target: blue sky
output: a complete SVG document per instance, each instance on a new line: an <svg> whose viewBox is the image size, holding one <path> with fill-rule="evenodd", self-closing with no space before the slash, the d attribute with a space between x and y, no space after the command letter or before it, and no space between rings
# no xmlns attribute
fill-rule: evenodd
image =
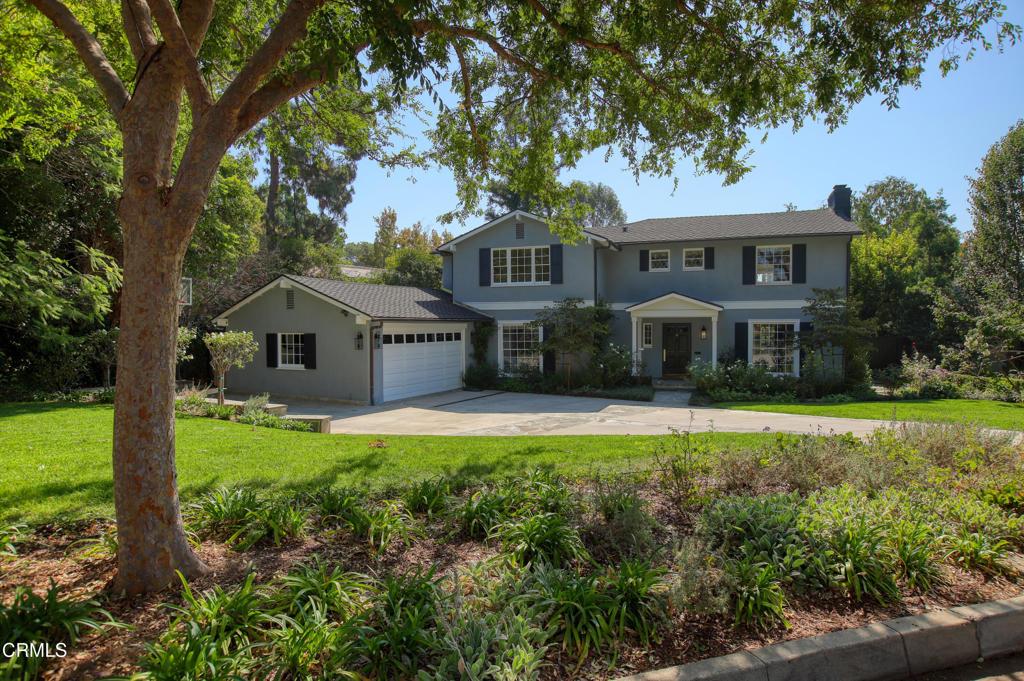
<svg viewBox="0 0 1024 681"><path fill-rule="evenodd" d="M1024 115L1024 45L1018 44L1001 52L981 52L943 79L932 60L919 88L902 91L899 109L889 110L876 98L866 99L853 109L846 124L830 134L824 126L811 122L795 133L786 128L772 131L764 144L752 144L754 169L738 183L724 188L720 177L714 175L694 176L690 159L677 164L678 188L673 192L673 179L641 177L638 184L622 160L614 157L605 163L603 153L592 154L564 178L602 182L614 188L630 220L669 216L740 213L782 210L789 201L801 209L821 207L833 184L844 183L859 191L872 182L890 175L903 176L932 192L943 191L962 231L970 228L966 176L973 175L985 151ZM366 160L359 165L354 197L345 227L349 241L373 240L374 218L388 204L396 210L400 227L420 221L427 227L441 227L435 218L456 205L454 179L445 169L385 171ZM1024 3L1011 2L1005 18L1019 25L1024 24ZM456 224L449 227L456 235L483 222L471 220L464 225Z"/></svg>

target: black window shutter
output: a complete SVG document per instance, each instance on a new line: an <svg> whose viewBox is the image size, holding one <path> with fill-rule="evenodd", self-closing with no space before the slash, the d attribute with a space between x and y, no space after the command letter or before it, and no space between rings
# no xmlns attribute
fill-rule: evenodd
<svg viewBox="0 0 1024 681"><path fill-rule="evenodd" d="M269 368L274 368L278 367L278 335L275 333L266 333L266 366Z"/></svg>
<svg viewBox="0 0 1024 681"><path fill-rule="evenodd" d="M792 279L793 283L800 284L806 283L806 244L793 244L793 262Z"/></svg>
<svg viewBox="0 0 1024 681"><path fill-rule="evenodd" d="M744 361L748 361L748 322L736 322L735 327L734 352L735 358Z"/></svg>
<svg viewBox="0 0 1024 681"><path fill-rule="evenodd" d="M551 374L555 373L555 365L556 361L555 352L552 350L548 350L543 353L542 360L542 371L546 374ZM549 326L543 326L543 339L546 340L553 334L553 327Z"/></svg>
<svg viewBox="0 0 1024 681"><path fill-rule="evenodd" d="M715 268L715 261L714 259L715 251L714 247L704 247L704 270L710 270Z"/></svg>
<svg viewBox="0 0 1024 681"><path fill-rule="evenodd" d="M307 369L316 369L316 334L312 333L305 333L302 335L303 345L303 353L304 367Z"/></svg>
<svg viewBox="0 0 1024 681"><path fill-rule="evenodd" d="M479 248L479 286L490 286L491 282L491 248Z"/></svg>
<svg viewBox="0 0 1024 681"><path fill-rule="evenodd" d="M649 271L649 250L643 249L639 251L639 271L644 272Z"/></svg>
<svg viewBox="0 0 1024 681"><path fill-rule="evenodd" d="M563 284L563 249L562 244L552 244L549 251L550 257L550 283L555 284Z"/></svg>
<svg viewBox="0 0 1024 681"><path fill-rule="evenodd" d="M755 285L755 246L744 246L742 252L742 285Z"/></svg>

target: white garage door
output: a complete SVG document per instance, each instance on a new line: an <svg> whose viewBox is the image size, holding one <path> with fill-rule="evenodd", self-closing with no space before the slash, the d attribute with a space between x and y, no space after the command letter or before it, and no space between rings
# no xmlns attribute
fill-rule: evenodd
<svg viewBox="0 0 1024 681"><path fill-rule="evenodd" d="M461 388L464 365L465 325L437 325L422 324L418 325L385 325L383 329L382 345L383 365L383 401L390 401L420 395Z"/></svg>

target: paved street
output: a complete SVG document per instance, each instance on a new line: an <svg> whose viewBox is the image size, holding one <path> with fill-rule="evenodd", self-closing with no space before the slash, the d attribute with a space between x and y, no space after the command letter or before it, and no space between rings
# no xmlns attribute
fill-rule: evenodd
<svg viewBox="0 0 1024 681"><path fill-rule="evenodd" d="M1024 681L1024 655L1017 655L998 659L955 669L922 676L915 677L915 681Z"/></svg>

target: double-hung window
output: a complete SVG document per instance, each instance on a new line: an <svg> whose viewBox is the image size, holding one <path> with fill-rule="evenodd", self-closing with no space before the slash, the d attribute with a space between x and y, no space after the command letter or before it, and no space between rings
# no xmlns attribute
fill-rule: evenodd
<svg viewBox="0 0 1024 681"><path fill-rule="evenodd" d="M642 344L643 348L649 348L653 347L653 324L648 322L649 323L643 323L642 328Z"/></svg>
<svg viewBox="0 0 1024 681"><path fill-rule="evenodd" d="M751 322L751 364L763 366L769 371L776 374L797 374L798 358L798 351L796 341L797 324L793 322L766 321L762 322Z"/></svg>
<svg viewBox="0 0 1024 681"><path fill-rule="evenodd" d="M278 338L279 345L278 362L278 368L297 369L305 368L305 361L303 343L303 334L299 333L279 333Z"/></svg>
<svg viewBox="0 0 1024 681"><path fill-rule="evenodd" d="M541 355L539 348L541 340L541 329L527 324L504 324L501 328L501 371L512 374L530 370L540 369Z"/></svg>
<svg viewBox="0 0 1024 681"><path fill-rule="evenodd" d="M670 252L667 248L660 250L651 250L649 254L649 271L654 272L666 272L670 270Z"/></svg>
<svg viewBox="0 0 1024 681"><path fill-rule="evenodd" d="M704 258L705 252L703 248L687 248L683 250L683 270L703 270L705 266Z"/></svg>
<svg viewBox="0 0 1024 681"><path fill-rule="evenodd" d="M492 248L492 285L521 285L544 284L550 283L550 246L545 246L536 247Z"/></svg>
<svg viewBox="0 0 1024 681"><path fill-rule="evenodd" d="M792 247L787 245L779 246L758 246L756 250L756 285L789 284L792 280Z"/></svg>

